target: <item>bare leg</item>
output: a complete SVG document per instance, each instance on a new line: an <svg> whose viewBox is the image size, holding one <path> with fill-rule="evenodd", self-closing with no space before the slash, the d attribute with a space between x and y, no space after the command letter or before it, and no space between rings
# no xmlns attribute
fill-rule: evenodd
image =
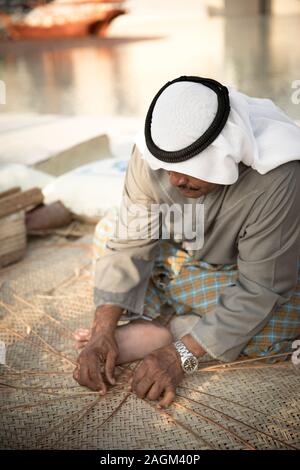
<svg viewBox="0 0 300 470"><path fill-rule="evenodd" d="M173 341L172 334L167 328L156 323L145 320L134 320L127 324L117 327L115 335L119 350L119 355L117 360L117 364L121 364L130 362L141 359L153 351L169 344ZM74 335L77 349L82 349L90 338L90 330L85 330L77 330Z"/></svg>

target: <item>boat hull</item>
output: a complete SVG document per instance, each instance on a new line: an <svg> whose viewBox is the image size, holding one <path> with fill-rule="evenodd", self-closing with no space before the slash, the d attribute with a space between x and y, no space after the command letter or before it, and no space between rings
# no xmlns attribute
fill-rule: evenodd
<svg viewBox="0 0 300 470"><path fill-rule="evenodd" d="M9 37L13 39L51 39L56 38L60 39L67 38L83 37L92 35L95 36L104 37L106 34L111 22L120 15L127 13L125 9L112 9L106 11L99 17L87 20L80 21L61 24L56 24L49 26L39 26L41 25L34 26L23 23L13 23L9 21L6 22L6 31Z"/></svg>

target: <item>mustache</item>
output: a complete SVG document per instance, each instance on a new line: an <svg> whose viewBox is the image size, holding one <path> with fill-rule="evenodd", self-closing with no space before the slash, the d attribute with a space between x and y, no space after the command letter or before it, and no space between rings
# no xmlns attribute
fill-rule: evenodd
<svg viewBox="0 0 300 470"><path fill-rule="evenodd" d="M178 185L177 187L180 189L192 191L198 191L202 188L196 187L195 187L187 185Z"/></svg>

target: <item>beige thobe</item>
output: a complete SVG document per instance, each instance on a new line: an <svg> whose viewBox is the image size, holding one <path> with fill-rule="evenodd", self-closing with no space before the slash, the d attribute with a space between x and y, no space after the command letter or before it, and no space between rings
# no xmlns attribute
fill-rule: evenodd
<svg viewBox="0 0 300 470"><path fill-rule="evenodd" d="M151 170L147 163L141 157L139 150L135 146L127 170L124 189L124 194L132 204L142 204L149 208L154 204L195 204L200 203L204 204L204 243L201 248L192 251L194 258L214 264L236 263L238 268L238 279L235 285L227 287L219 299L215 309L199 319L190 334L214 357L224 361L234 361L252 337L263 328L270 318L275 307L286 302L290 297L297 284L298 264L300 249L300 163L296 161L285 164L264 175L260 174L251 168L240 164L238 181L232 185L226 186L220 185L211 193L196 200L185 197L169 183L169 177L165 170ZM142 315L143 311L145 294L158 250L159 239L148 239L116 238L108 241L105 255L97 260L96 264L94 297L96 306L107 304L118 305L131 312ZM176 234L171 226L171 241L175 243ZM185 247L186 240L182 239L180 247Z"/></svg>

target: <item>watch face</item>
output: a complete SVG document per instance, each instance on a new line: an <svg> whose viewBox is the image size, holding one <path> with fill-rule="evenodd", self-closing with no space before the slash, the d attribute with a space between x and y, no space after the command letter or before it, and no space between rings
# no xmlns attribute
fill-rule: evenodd
<svg viewBox="0 0 300 470"><path fill-rule="evenodd" d="M198 369L198 359L193 356L191 356L184 359L183 364L184 371L188 374L192 374L194 372Z"/></svg>

